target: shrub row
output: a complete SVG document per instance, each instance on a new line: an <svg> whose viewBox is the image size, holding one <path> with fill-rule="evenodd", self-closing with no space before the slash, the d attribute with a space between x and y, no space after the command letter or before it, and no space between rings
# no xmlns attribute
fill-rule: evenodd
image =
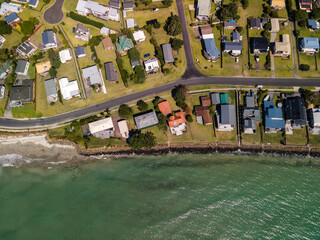
<svg viewBox="0 0 320 240"><path fill-rule="evenodd" d="M78 14L74 12L70 12L68 16L74 20L78 21L82 23L91 25L95 27L100 28L104 27L104 24L90 19L84 16Z"/></svg>

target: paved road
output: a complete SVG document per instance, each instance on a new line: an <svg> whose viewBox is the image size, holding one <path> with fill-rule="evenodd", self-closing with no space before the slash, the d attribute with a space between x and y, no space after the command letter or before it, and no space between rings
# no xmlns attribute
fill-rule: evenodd
<svg viewBox="0 0 320 240"><path fill-rule="evenodd" d="M0 127L14 129L52 126L92 114L103 111L107 108L111 108L116 107L124 103L129 103L144 98L157 95L161 93L169 91L176 86L180 84L183 84L187 86L206 85L227 85L240 86L261 84L265 86L313 86L320 87L320 79L305 79L283 78L256 78L234 77L211 77L201 74L196 68L194 64L192 54L190 42L185 19L182 0L177 0L178 9L179 15L183 25L183 36L187 62L187 69L184 75L177 81L139 92L134 93L114 99L110 100L82 109L50 117L26 120L0 118Z"/></svg>
<svg viewBox="0 0 320 240"><path fill-rule="evenodd" d="M56 24L60 22L63 18L63 13L62 8L64 1L65 0L56 0L54 4L48 9L45 11L43 17L46 22L50 24Z"/></svg>

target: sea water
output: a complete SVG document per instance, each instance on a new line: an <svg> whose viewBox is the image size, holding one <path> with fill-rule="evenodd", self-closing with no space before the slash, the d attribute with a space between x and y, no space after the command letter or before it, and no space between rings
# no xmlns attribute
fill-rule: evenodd
<svg viewBox="0 0 320 240"><path fill-rule="evenodd" d="M81 163L70 166L54 166L50 169L21 167L17 168L10 167L2 168L0 172L0 239L46 240L53 239L196 239L320 239L320 168L304 159L290 158L229 155L190 155L183 155L108 158L91 163Z"/></svg>

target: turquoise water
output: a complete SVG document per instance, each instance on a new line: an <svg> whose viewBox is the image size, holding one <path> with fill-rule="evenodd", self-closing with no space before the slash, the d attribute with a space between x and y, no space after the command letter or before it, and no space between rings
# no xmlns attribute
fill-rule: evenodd
<svg viewBox="0 0 320 240"><path fill-rule="evenodd" d="M320 239L320 190L319 185L320 167L304 166L305 159L281 159L277 157L240 156L224 155L171 155L173 156L123 158L112 160L102 160L98 162L70 167L59 167L51 170L28 168L2 168L0 175L0 239L139 239L316 239Z"/></svg>

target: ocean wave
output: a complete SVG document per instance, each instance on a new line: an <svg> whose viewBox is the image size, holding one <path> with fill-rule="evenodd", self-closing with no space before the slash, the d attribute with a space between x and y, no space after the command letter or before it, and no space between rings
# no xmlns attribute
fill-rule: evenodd
<svg viewBox="0 0 320 240"><path fill-rule="evenodd" d="M18 154L7 154L3 155L0 155L0 166L3 167L14 167L18 168L25 164L32 163L30 162L35 162L44 161L44 159L39 158L35 158L35 159L23 157L22 155Z"/></svg>

